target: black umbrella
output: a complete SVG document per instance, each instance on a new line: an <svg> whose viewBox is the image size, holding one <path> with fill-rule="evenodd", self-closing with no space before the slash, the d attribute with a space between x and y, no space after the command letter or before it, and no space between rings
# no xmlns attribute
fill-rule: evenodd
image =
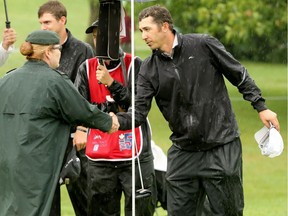
<svg viewBox="0 0 288 216"><path fill-rule="evenodd" d="M6 0L4 0L4 6L6 18L6 23L5 21L6 25L6 28L10 28L10 22L8 18L8 12L6 2Z"/></svg>

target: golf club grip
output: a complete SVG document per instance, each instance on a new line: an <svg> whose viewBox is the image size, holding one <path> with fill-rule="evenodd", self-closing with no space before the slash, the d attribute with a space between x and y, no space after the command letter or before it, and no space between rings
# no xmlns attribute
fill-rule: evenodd
<svg viewBox="0 0 288 216"><path fill-rule="evenodd" d="M6 22L6 27L8 30L11 26L10 25L10 21L6 21L5 24Z"/></svg>

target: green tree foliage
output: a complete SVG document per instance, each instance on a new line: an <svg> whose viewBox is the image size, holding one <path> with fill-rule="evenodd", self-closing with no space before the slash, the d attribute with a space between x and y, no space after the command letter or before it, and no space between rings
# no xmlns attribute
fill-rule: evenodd
<svg viewBox="0 0 288 216"><path fill-rule="evenodd" d="M163 5L169 9L172 15L174 22L176 28L183 33L205 33L213 35L217 38L224 44L228 51L232 53L237 59L266 62L287 63L287 2L283 0L192 0L155 0L157 1L138 3L140 2L134 2L135 14L135 26L138 27L138 15L141 10L146 7L157 4ZM123 0L126 9L130 12L130 2ZM99 1L97 0L89 0L92 1Z"/></svg>
<svg viewBox="0 0 288 216"><path fill-rule="evenodd" d="M192 32L199 33L208 33L218 38L235 57L242 59L247 59L257 61L287 63L286 48L287 50L287 2L281 0L277 1L269 0L212 0L170 0L165 3L172 14L175 24L181 28L182 33L188 33Z"/></svg>

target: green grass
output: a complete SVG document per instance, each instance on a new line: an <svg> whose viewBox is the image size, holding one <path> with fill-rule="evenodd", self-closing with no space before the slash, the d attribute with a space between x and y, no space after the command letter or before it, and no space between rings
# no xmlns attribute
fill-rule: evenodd
<svg viewBox="0 0 288 216"><path fill-rule="evenodd" d="M287 69L286 65L260 63L242 62L246 67L258 86L261 88L263 96L267 99L267 103L268 107L277 113L281 126L281 133L285 143L285 149L281 156L272 159L262 156L258 147L254 139L254 133L263 126L260 120L257 113L248 102L243 100L237 89L228 84L229 93L231 97L233 106L239 125L243 147L245 205L244 216L287 216ZM30 32L39 28L37 13L38 7L45 1L39 0L22 0L20 1L7 1L11 26L16 29L18 35L18 39L16 43L16 48L18 48ZM83 40L86 36L84 32L89 23L89 14L88 1L78 0L71 1L67 0L62 1L68 10L68 22L67 26L76 37ZM166 122L164 120L155 103L153 103L152 109L149 115L149 119L152 126L153 135L153 139L166 153L171 144L169 137L171 133ZM0 77L6 73L9 69L21 66L25 60L19 52L15 52L10 57L8 61L4 66L0 68ZM141 40L140 35L137 31L135 35L135 54L145 59L151 52ZM73 211L65 187L62 187L62 216L69 216L73 215ZM4 28L5 24L5 15L4 12L0 14L1 25L0 23L0 30ZM158 208L158 215L161 216L167 215L166 211ZM3 1L0 1L0 6L3 10Z"/></svg>

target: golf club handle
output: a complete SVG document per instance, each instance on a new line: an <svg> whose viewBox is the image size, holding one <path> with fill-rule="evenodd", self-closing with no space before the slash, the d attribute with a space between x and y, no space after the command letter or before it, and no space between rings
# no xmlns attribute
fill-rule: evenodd
<svg viewBox="0 0 288 216"><path fill-rule="evenodd" d="M10 21L6 21L5 24L6 24L6 28L9 29L10 27Z"/></svg>
<svg viewBox="0 0 288 216"><path fill-rule="evenodd" d="M10 28L11 26L10 25L10 21L6 21L5 24L6 22L6 28Z"/></svg>

